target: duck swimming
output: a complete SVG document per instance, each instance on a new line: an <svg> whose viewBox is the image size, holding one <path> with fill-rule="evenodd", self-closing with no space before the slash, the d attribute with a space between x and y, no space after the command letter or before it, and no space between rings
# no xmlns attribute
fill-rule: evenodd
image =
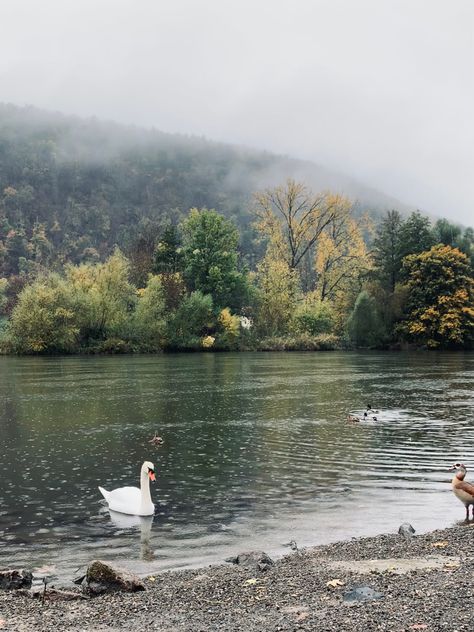
<svg viewBox="0 0 474 632"><path fill-rule="evenodd" d="M369 404L367 404L366 410L367 414L377 414L381 411L372 409L371 405Z"/></svg>
<svg viewBox="0 0 474 632"><path fill-rule="evenodd" d="M150 444L158 446L163 445L164 441L162 437L158 436L155 431L154 437L153 435L152 439L149 442Z"/></svg>

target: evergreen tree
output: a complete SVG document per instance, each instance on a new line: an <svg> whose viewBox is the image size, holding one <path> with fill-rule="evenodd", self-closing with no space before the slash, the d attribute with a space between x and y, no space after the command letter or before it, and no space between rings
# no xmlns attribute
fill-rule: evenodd
<svg viewBox="0 0 474 632"><path fill-rule="evenodd" d="M398 211L394 210L387 212L386 216L379 226L374 244L374 260L376 268L375 273L379 281L386 290L393 293L396 285L400 278L400 274L402 263L402 249L401 234L402 220Z"/></svg>
<svg viewBox="0 0 474 632"><path fill-rule="evenodd" d="M410 254L416 254L430 249L434 244L434 237L429 218L416 211L411 214L401 225L399 234L400 244L400 256L402 258Z"/></svg>

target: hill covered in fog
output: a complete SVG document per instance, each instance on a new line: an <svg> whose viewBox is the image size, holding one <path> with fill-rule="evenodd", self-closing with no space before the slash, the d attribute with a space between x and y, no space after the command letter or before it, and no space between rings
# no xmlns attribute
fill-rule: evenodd
<svg viewBox="0 0 474 632"><path fill-rule="evenodd" d="M243 254L249 255L253 249L250 208L253 193L260 189L280 184L290 177L303 181L315 191L326 189L345 194L357 202L357 207L377 215L389 208L403 208L399 202L354 180L315 164L265 152L208 141L202 138L171 134L122 125L5 104L0 106L0 269L3 257L3 275L18 273L18 261L35 248L41 248L45 237L58 262L70 261L77 262L92 257L104 258L117 243L126 250L130 244L158 232L167 221L178 221L192 206L213 208L236 221L241 233Z"/></svg>

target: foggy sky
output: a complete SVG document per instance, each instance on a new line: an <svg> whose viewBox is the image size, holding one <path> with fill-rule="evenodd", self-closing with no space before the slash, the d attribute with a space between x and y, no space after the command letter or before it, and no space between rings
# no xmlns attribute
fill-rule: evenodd
<svg viewBox="0 0 474 632"><path fill-rule="evenodd" d="M474 223L474 36L474 5L471 0L170 0L0 0L0 100L157 128L164 131L190 133L310 159L343 172L423 210L467 223Z"/></svg>

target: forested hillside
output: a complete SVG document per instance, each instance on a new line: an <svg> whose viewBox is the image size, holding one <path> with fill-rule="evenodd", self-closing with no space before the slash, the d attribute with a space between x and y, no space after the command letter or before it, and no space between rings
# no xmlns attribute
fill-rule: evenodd
<svg viewBox="0 0 474 632"><path fill-rule="evenodd" d="M472 348L474 332L473 264L474 232L442 219L433 223L422 213L386 209L395 201L308 163L206 141L8 106L0 106L0 351L9 353L152 352L165 350L242 349L329 349L359 347L385 347Z"/></svg>
<svg viewBox="0 0 474 632"><path fill-rule="evenodd" d="M240 249L252 268L258 249L250 229L249 204L254 191L279 184L290 177L303 181L314 190L330 189L356 200L361 210L368 208L376 214L399 204L384 195L313 164L190 137L169 134L49 113L34 109L0 104L0 277L19 273L39 264L49 267L69 261L74 263L103 260L117 244L127 253L148 248L160 230L170 220L177 224L192 207L214 208L225 216L234 220L241 232Z"/></svg>

